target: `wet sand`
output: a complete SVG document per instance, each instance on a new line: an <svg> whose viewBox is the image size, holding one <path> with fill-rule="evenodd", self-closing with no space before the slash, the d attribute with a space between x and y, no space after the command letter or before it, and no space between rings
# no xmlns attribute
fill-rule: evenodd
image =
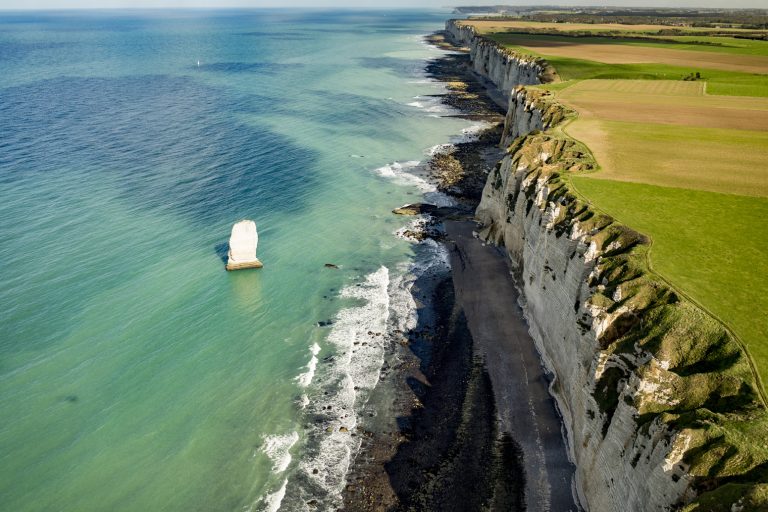
<svg viewBox="0 0 768 512"><path fill-rule="evenodd" d="M493 387L496 407L502 432L509 434L520 447L526 479L525 492L528 510L543 511L577 510L572 491L573 466L568 459L561 429L562 424L553 399L548 392L549 383L518 303L518 293L505 256L497 248L485 244L472 235L477 225L473 222L445 221L446 232L453 245L451 256L452 274L457 304L464 312L477 352L483 356Z"/></svg>

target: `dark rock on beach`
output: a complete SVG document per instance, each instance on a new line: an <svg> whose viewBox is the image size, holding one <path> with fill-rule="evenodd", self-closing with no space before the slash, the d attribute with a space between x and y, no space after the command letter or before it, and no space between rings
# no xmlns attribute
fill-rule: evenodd
<svg viewBox="0 0 768 512"><path fill-rule="evenodd" d="M458 117L475 120L483 120L491 122L502 122L506 112L506 103L500 94L489 93L486 87L486 82L472 71L470 61L469 50L464 47L455 45L448 40L445 32L439 32L432 35L430 42L453 52L429 62L426 68L427 75L445 84L448 91L442 98L443 102L459 111Z"/></svg>
<svg viewBox="0 0 768 512"><path fill-rule="evenodd" d="M413 203L411 204L406 204L393 210L392 209L392 213L399 215L416 215L428 213L431 213L437 210L437 206L432 204L424 203Z"/></svg>
<svg viewBox="0 0 768 512"><path fill-rule="evenodd" d="M510 502L522 503L524 476L518 460L514 457L504 457L500 433L498 432L492 386L482 360L474 355L472 338L467 327L463 311L451 303L453 292L451 282L446 282L440 290L443 327L434 344L430 367L426 371L429 385L421 390L420 406L412 410L404 433L406 441L401 444L394 456L385 466L391 484L398 498L398 503L391 510L482 510L487 504L504 501L504 507L498 510L523 510L509 507ZM510 499L509 492L496 498L496 487L507 489L504 481L517 487Z"/></svg>
<svg viewBox="0 0 768 512"><path fill-rule="evenodd" d="M502 132L502 125L495 124L480 133L474 140L458 143L434 154L428 164L429 177L437 184L438 190L464 201L474 206L480 198L489 173L502 158L504 152L498 145Z"/></svg>

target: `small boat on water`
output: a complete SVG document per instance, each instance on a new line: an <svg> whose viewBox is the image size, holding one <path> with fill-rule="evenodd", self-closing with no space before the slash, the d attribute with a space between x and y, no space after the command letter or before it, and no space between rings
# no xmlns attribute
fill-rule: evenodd
<svg viewBox="0 0 768 512"><path fill-rule="evenodd" d="M264 266L256 256L258 240L258 236L255 222L251 220L242 220L233 225L229 242L228 260L226 266L226 270L235 270L253 268L260 268Z"/></svg>

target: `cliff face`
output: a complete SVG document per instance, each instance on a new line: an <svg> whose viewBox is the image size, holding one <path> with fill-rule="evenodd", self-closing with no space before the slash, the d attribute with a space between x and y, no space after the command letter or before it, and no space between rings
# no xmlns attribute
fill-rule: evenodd
<svg viewBox="0 0 768 512"><path fill-rule="evenodd" d="M557 125L570 113L567 109L551 101L550 95L542 91L528 90L519 85L509 92L509 100L501 142L501 147L507 147L517 138L536 130L545 130Z"/></svg>
<svg viewBox="0 0 768 512"><path fill-rule="evenodd" d="M543 78L551 72L545 62L540 59L519 55L504 48L492 41L476 36L475 29L456 20L449 20L446 24L446 30L455 41L469 48L472 64L474 71L492 82L506 97L516 87L520 85L529 85L541 83Z"/></svg>
<svg viewBox="0 0 768 512"><path fill-rule="evenodd" d="M530 330L544 363L553 376L552 392L563 416L572 457L576 465L576 483L582 504L589 510L749 510L764 504L768 449L754 432L762 432L768 422L748 360L738 342L718 322L677 294L647 269L648 241L641 235L601 214L571 192L567 176L595 166L584 147L566 137L547 130L571 114L543 90L510 89L510 102L502 144L509 147L505 157L488 177L476 215L483 226L481 237L506 248L515 272ZM488 70L508 64L498 55L499 63ZM458 27L459 34L466 38L466 30Z"/></svg>

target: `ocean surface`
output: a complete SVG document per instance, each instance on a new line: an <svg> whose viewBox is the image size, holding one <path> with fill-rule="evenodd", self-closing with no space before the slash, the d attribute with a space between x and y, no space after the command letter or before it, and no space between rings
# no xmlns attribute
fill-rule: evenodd
<svg viewBox="0 0 768 512"><path fill-rule="evenodd" d="M358 446L353 432L383 360L385 337L368 334L412 326L416 315L408 287L418 273L443 262L437 246L411 243L395 234L413 220L390 215L391 208L423 198L448 201L415 174L431 149L471 128L468 121L452 118L433 96L443 89L423 76L425 61L441 54L423 43L422 36L442 27L448 11L338 12L273 10L265 11L123 11L0 14L0 511L190 511L303 510L313 498L322 510L337 504L347 468ZM244 217L257 221L263 269L227 273L224 268L230 225Z"/></svg>

